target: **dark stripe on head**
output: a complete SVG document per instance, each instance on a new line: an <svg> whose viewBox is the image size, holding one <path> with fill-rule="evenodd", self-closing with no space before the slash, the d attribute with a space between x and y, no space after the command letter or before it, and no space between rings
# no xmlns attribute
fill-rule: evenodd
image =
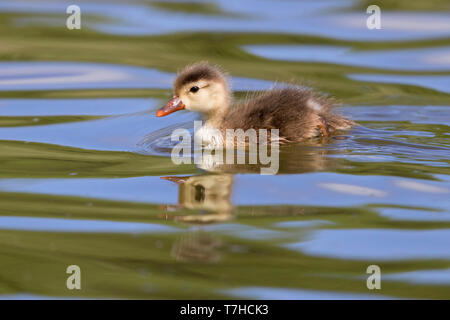
<svg viewBox="0 0 450 320"><path fill-rule="evenodd" d="M174 88L175 94L178 95L181 88L185 85L189 83L194 82L201 80L212 80L221 81L226 84L226 80L223 74L217 68L206 63L198 63L188 66L179 73L176 80L175 79Z"/></svg>

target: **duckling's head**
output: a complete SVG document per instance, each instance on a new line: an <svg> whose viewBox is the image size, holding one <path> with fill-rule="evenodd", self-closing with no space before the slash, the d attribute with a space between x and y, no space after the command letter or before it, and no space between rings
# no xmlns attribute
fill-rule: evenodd
<svg viewBox="0 0 450 320"><path fill-rule="evenodd" d="M156 116L160 117L165 116L173 112L184 109L199 112L211 117L217 114L221 114L227 109L230 102L230 92L226 77L218 68L204 62L200 62L186 67L179 73L174 83L174 95L170 101L163 107L157 111Z"/></svg>

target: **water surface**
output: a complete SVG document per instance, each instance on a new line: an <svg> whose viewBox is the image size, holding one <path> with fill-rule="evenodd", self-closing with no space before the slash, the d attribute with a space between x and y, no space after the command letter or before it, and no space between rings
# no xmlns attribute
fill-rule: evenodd
<svg viewBox="0 0 450 320"><path fill-rule="evenodd" d="M197 1L195 5L181 1L166 2L152 1L81 1L83 28L74 32L65 29L65 4L55 1L0 1L0 270L0 299L92 298L201 299L218 298L289 299L349 299L450 298L450 173L449 16L438 2L418 1L415 7L403 6L403 2L381 4L383 30L368 30L365 26L365 2L341 1ZM171 95L171 84L178 68L200 59L219 64L231 73L236 99L244 98L247 91L267 90L276 83L294 81L336 97L341 103L338 111L359 123L358 127L321 143L299 143L281 147L279 175L262 176L255 166L174 165L170 158L170 134L174 128L191 128L196 115L183 111L161 119L153 114ZM82 268L82 291L66 290L66 267L75 264ZM367 266L377 264L382 270L382 290L367 290Z"/></svg>

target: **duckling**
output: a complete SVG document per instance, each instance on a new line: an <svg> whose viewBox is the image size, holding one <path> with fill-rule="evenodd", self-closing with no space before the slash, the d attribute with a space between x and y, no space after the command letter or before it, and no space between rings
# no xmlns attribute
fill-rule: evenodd
<svg viewBox="0 0 450 320"><path fill-rule="evenodd" d="M204 131L211 129L218 129L225 136L226 129L241 129L245 131L249 129L279 129L278 139L280 143L296 142L317 137L328 136L338 130L348 129L355 125L353 121L332 112L334 105L330 100L306 88L295 86L289 86L281 88L274 88L256 95L240 103L233 103L232 95L226 74L217 67L204 62L200 62L186 67L179 73L174 83L174 95L167 104L157 111L156 116L161 117L182 109L199 112L204 115L205 121L202 134L207 136Z"/></svg>

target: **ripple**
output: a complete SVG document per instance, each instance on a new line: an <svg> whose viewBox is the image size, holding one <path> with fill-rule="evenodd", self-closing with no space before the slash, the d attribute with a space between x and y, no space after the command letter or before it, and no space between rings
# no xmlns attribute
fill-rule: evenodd
<svg viewBox="0 0 450 320"><path fill-rule="evenodd" d="M437 71L450 70L450 47L393 50L361 51L354 51L349 47L328 46L314 45L251 45L243 48L253 54L272 59L279 60L302 61L328 63L357 66L385 69L402 70L418 70Z"/></svg>
<svg viewBox="0 0 450 320"><path fill-rule="evenodd" d="M64 219L50 218L12 217L4 217L0 217L0 229L53 232L72 232L105 233L160 233L177 232L178 229L164 225L147 223L125 222L121 222L98 220L86 220Z"/></svg>
<svg viewBox="0 0 450 320"><path fill-rule="evenodd" d="M326 225L334 225L334 222L329 221L325 220L309 220L307 221L285 221L277 223L274 225L275 227L286 228L312 228L321 226Z"/></svg>
<svg viewBox="0 0 450 320"><path fill-rule="evenodd" d="M437 212L433 210L424 211L424 210L409 209L393 208L381 208L379 211L380 215L388 218L393 220L410 221L450 221L450 212Z"/></svg>
<svg viewBox="0 0 450 320"><path fill-rule="evenodd" d="M236 205L291 205L328 206L332 207L377 204L424 207L428 207L430 203L434 204L433 209L438 210L447 208L450 204L450 199L438 193L425 193L419 190L414 190L399 188L395 185L396 178L383 176L359 176L321 172L316 173L264 176L251 174L237 175L234 182L232 202ZM122 201L127 201L151 203L170 203L175 204L177 200L178 188L164 180L151 176L140 177L108 179L102 178L78 178L74 177L55 179L0 179L0 190L10 192L22 192L98 198ZM339 190L332 190L324 188L320 185L325 181L340 184L349 184L365 188L375 188L386 193L384 197L377 197L370 194L344 194ZM426 184L440 187L449 186L448 182L430 182ZM420 181L415 179L408 179L408 181Z"/></svg>
<svg viewBox="0 0 450 320"><path fill-rule="evenodd" d="M411 283L418 284L446 285L450 285L450 269L444 269L442 270L422 270L407 272L387 274L383 274L382 277L383 280L398 281Z"/></svg>
<svg viewBox="0 0 450 320"><path fill-rule="evenodd" d="M43 114L50 115L55 113L70 114L78 114L82 113L97 114L107 113L116 115L97 120L81 121L76 122L24 127L0 127L0 140L8 140L46 143L88 149L118 151L137 151L138 145L149 132L156 131L165 127L177 124L181 121L192 118L194 114L181 111L174 117L166 117L163 122L150 111L162 103L155 99L114 99L115 103L111 103L111 99L64 99L54 101L50 100L43 100L37 105L42 105L50 101L47 105L40 109L33 104L36 100L31 100L0 100L4 103L0 104L0 114L22 114L29 113L33 115Z"/></svg>
<svg viewBox="0 0 450 320"><path fill-rule="evenodd" d="M0 99L0 116L64 116L69 115L73 116L78 115L101 116L106 116L121 115L145 111L149 109L149 106L156 105L158 100L149 98L144 99L136 98L126 98L100 99L95 99Z"/></svg>
<svg viewBox="0 0 450 320"><path fill-rule="evenodd" d="M450 260L450 250L448 250L448 244L450 240L450 229L420 231L416 230L365 229L357 230L347 229L345 230L322 230L313 232L310 240L285 245L285 247L302 252L309 255L331 257L343 259L386 261L395 260L405 260L412 259L416 260L431 259L439 259Z"/></svg>
<svg viewBox="0 0 450 320"><path fill-rule="evenodd" d="M356 121L382 121L387 123L391 123L394 121L407 121L411 123L422 124L435 124L450 125L450 106L438 106L432 105L414 106L390 105L388 106L369 106L347 107L342 109L346 114L351 115L352 119Z"/></svg>
<svg viewBox="0 0 450 320"><path fill-rule="evenodd" d="M401 84L412 85L432 89L443 92L450 93L450 76L440 75L434 75L430 76L426 75L400 75L378 74L347 74L348 77L353 80L371 82L388 83Z"/></svg>
<svg viewBox="0 0 450 320"><path fill-rule="evenodd" d="M240 298L247 298L265 300L357 300L380 299L390 299L387 296L375 294L365 294L345 292L320 291L318 290L294 289L284 288L257 287L243 287L234 289L224 290L221 292Z"/></svg>
<svg viewBox="0 0 450 320"><path fill-rule="evenodd" d="M103 33L144 35L163 34L189 31L194 32L251 32L266 33L307 34L332 38L371 41L378 41L408 39L416 39L448 36L450 26L447 15L439 12L424 13L392 12L382 11L382 30L369 30L366 25L367 15L365 10L344 13L342 9L349 8L354 5L354 1L347 0L331 1L301 1L297 2L268 0L264 1L254 0L247 1L245 7L238 1L215 0L216 5L222 10L224 14L210 15L195 14L178 11L170 12L147 5L136 3L110 3L106 6L100 2L83 2L80 7L87 18L91 15L110 18L104 22L86 19L83 25ZM0 3L0 11L4 12L37 13L58 13L65 12L66 4L47 1L41 1L34 3L19 0ZM49 20L49 25L54 25L54 20ZM25 18L21 18L19 22L24 23ZM30 22L37 18L31 17Z"/></svg>
<svg viewBox="0 0 450 320"><path fill-rule="evenodd" d="M83 89L171 89L175 74L148 68L111 64L64 62L0 62L0 91L33 90L58 90ZM233 86L234 90L263 90L272 87L272 82L262 80L237 77L233 79Z"/></svg>
<svg viewBox="0 0 450 320"><path fill-rule="evenodd" d="M387 195L387 193L381 190L378 190L373 188L363 187L355 185L344 184L332 183L326 182L328 183L319 183L319 186L333 191L347 194L364 196L383 197Z"/></svg>
<svg viewBox="0 0 450 320"><path fill-rule="evenodd" d="M405 12L391 12L382 10L381 29L375 30L368 30L366 24L368 14L346 13L334 17L336 24L342 28L349 28L354 30L356 38L363 40L376 40L413 39L424 38L447 37L450 31L450 23L447 14L436 12L421 12L417 13ZM367 36L364 39L363 35Z"/></svg>
<svg viewBox="0 0 450 320"><path fill-rule="evenodd" d="M84 197L105 199L122 201L143 202L174 204L178 202L174 195L177 191L175 186L165 183L158 177L139 177L135 178L111 179L93 179L89 178L83 179L76 178L68 179L6 179L0 180L0 191L9 191L30 193L62 195ZM158 190L157 194L154 190Z"/></svg>
<svg viewBox="0 0 450 320"><path fill-rule="evenodd" d="M156 155L167 156L171 154L172 148L179 143L176 141L172 141L171 136L172 132L177 129L182 128L188 130L193 137L193 122L191 121L189 122L179 123L172 125L167 126L163 128L156 130L145 136L138 144L138 148L137 152L144 154L151 154ZM184 156L190 156L189 154Z"/></svg>
<svg viewBox="0 0 450 320"><path fill-rule="evenodd" d="M250 226L242 224L232 223L228 223L226 224L211 225L203 227L203 230L212 231L228 235L239 237L244 239L257 240L277 239L282 238L286 238L287 234L283 232L277 231L261 228Z"/></svg>
<svg viewBox="0 0 450 320"><path fill-rule="evenodd" d="M411 190L427 193L450 193L450 189L443 188L428 184L420 182L415 181L403 180L398 180L393 183L399 187Z"/></svg>

